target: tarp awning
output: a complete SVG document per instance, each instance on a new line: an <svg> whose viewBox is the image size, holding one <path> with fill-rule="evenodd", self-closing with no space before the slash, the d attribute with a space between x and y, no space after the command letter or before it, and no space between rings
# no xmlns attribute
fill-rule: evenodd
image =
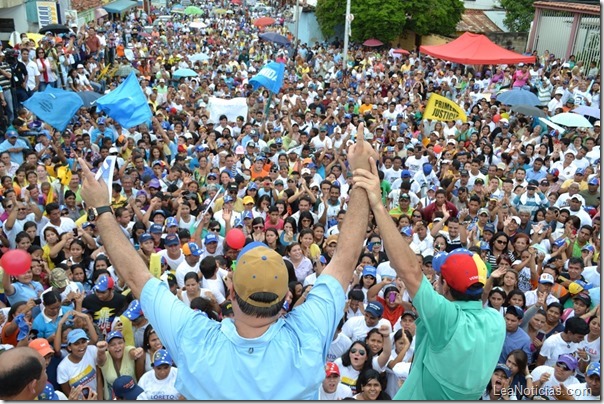
<svg viewBox="0 0 604 404"><path fill-rule="evenodd" d="M432 46L420 46L420 52L447 61L465 64L500 64L525 63L535 63L535 57L522 55L498 46L483 35L470 33L465 33L458 38L444 45Z"/></svg>
<svg viewBox="0 0 604 404"><path fill-rule="evenodd" d="M118 0L113 2L112 2L103 6L103 7L106 11L110 13L114 13L118 14L137 6L137 2L128 0Z"/></svg>

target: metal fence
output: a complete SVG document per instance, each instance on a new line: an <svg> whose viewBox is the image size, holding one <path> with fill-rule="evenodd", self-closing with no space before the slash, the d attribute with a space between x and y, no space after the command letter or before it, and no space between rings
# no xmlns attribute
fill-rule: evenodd
<svg viewBox="0 0 604 404"><path fill-rule="evenodd" d="M600 64L600 57L601 53L600 46L601 42L600 33L601 24L600 19L595 16L588 16L584 15L581 18L574 46L572 51L575 55L578 62L580 60L584 61L586 66L589 66L589 62L594 61L599 68Z"/></svg>

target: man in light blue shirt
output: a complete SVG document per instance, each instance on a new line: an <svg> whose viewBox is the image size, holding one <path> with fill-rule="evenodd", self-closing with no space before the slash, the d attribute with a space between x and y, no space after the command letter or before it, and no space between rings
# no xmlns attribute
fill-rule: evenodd
<svg viewBox="0 0 604 404"><path fill-rule="evenodd" d="M0 153L8 151L10 155L10 160L15 163L20 165L24 163L23 150L28 148L27 143L23 140L18 138L18 132L11 126L6 133L6 139L0 145Z"/></svg>
<svg viewBox="0 0 604 404"><path fill-rule="evenodd" d="M262 243L251 243L240 251L235 269L227 280L229 298L232 302L234 317L218 323L192 310L174 296L164 284L153 277L124 236L114 218L107 210L109 203L106 184L96 180L83 161L79 161L83 168L82 196L88 206L97 210L96 224L111 262L131 289L135 297L139 297L143 311L179 368L176 387L187 399L280 399L317 399L319 387L324 377L325 359L338 323L342 317L346 290L350 283L357 258L360 254L369 213L366 192L358 189L352 189L346 217L338 243L338 250L313 287L304 302L282 318L281 313L287 292L288 275L282 256ZM351 168L369 169L370 163L369 157L376 154L368 143L363 141L349 147L348 160Z"/></svg>

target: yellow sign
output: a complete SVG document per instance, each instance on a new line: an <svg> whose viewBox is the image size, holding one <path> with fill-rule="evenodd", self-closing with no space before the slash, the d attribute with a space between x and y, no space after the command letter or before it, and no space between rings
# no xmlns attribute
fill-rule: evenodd
<svg viewBox="0 0 604 404"><path fill-rule="evenodd" d="M441 121L453 121L459 119L463 122L467 122L467 116L461 107L454 102L444 97L432 93L424 110L423 119L431 119Z"/></svg>

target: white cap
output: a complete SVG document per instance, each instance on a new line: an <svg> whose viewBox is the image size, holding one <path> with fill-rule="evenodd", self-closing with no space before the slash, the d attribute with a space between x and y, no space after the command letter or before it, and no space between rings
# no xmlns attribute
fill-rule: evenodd
<svg viewBox="0 0 604 404"><path fill-rule="evenodd" d="M595 122L593 126L595 127L597 127L595 126L600 127L600 120L599 120Z"/></svg>
<svg viewBox="0 0 604 404"><path fill-rule="evenodd" d="M564 95L564 90L563 88L559 88L555 91L555 95Z"/></svg>
<svg viewBox="0 0 604 404"><path fill-rule="evenodd" d="M521 224L521 219L517 216L512 216L511 219L512 220L516 222L520 227Z"/></svg>
<svg viewBox="0 0 604 404"><path fill-rule="evenodd" d="M118 153L119 152L117 148L115 147L111 147L109 150L109 154L116 153Z"/></svg>
<svg viewBox="0 0 604 404"><path fill-rule="evenodd" d="M85 68L84 67L82 64L78 64L77 67L77 69L81 68Z"/></svg>
<svg viewBox="0 0 604 404"><path fill-rule="evenodd" d="M548 273L544 273L540 276L539 283L544 284L548 283L552 285L555 283L554 276Z"/></svg>

